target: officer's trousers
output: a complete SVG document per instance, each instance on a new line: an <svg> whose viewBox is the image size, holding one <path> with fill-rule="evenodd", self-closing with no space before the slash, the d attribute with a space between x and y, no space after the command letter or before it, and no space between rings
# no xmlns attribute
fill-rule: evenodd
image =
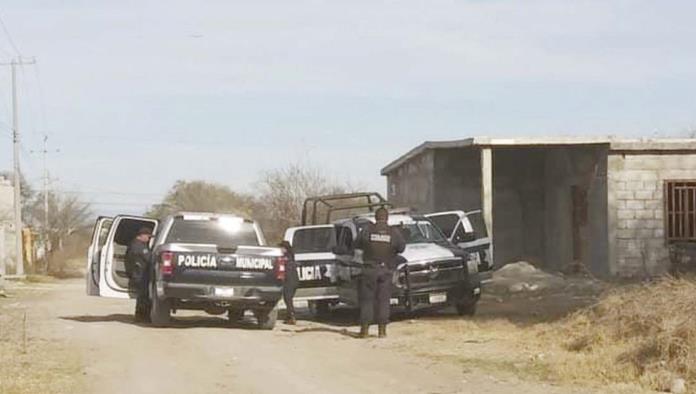
<svg viewBox="0 0 696 394"><path fill-rule="evenodd" d="M298 285L298 280L292 277L288 277L285 281L283 288L283 299L286 306L286 312L288 318L295 318L295 311L293 298L294 298Z"/></svg>
<svg viewBox="0 0 696 394"><path fill-rule="evenodd" d="M358 283L358 296L360 307L360 321L361 325L378 324L386 324L389 322L392 276L392 272L389 268L382 264L375 264L364 267Z"/></svg>
<svg viewBox="0 0 696 394"><path fill-rule="evenodd" d="M130 275L129 286L132 292L136 293L136 303L135 314L136 318L147 319L149 318L150 309L149 290L149 274L147 268L138 266L136 266L134 270Z"/></svg>

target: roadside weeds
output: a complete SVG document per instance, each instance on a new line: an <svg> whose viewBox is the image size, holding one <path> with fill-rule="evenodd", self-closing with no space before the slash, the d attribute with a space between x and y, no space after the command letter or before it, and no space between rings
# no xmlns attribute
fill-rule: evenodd
<svg viewBox="0 0 696 394"><path fill-rule="evenodd" d="M82 366L79 354L71 349L64 343L57 341L50 341L36 334L38 327L34 327L31 314L27 312L27 308L15 297L0 299L0 392L9 394L40 393L73 393L81 391L82 383Z"/></svg>
<svg viewBox="0 0 696 394"><path fill-rule="evenodd" d="M401 351L414 353L440 361L459 363L463 368L498 374L509 374L520 379L591 388L600 392L640 392L667 391L682 378L688 392L693 392L696 385L696 280L666 278L651 283L614 286L592 297L566 290L530 295L515 295L505 300L493 295L482 305L481 314L472 319L455 319L440 317L419 320L401 328L402 339L393 343ZM517 317L509 313L511 309L517 312ZM578 305L568 304L580 300ZM520 317L526 313L528 318Z"/></svg>

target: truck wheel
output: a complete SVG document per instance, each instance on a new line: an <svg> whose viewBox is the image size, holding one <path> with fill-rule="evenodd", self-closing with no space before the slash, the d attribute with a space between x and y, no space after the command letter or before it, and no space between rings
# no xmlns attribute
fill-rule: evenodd
<svg viewBox="0 0 696 394"><path fill-rule="evenodd" d="M258 325L259 328L265 330L272 330L275 326L278 314L278 310L274 307L273 309L260 309L254 310L254 314L257 319Z"/></svg>
<svg viewBox="0 0 696 394"><path fill-rule="evenodd" d="M323 300L317 301L309 301L308 306L310 313L314 316L319 318L328 316L330 313L330 306L329 301Z"/></svg>
<svg viewBox="0 0 696 394"><path fill-rule="evenodd" d="M474 316L476 312L477 306L477 301L479 300L473 299L465 299L456 304L456 308L458 315L463 316Z"/></svg>
<svg viewBox="0 0 696 394"><path fill-rule="evenodd" d="M238 322L243 319L245 311L244 309L229 309L228 312L228 321L229 323L233 323Z"/></svg>
<svg viewBox="0 0 696 394"><path fill-rule="evenodd" d="M156 291L151 292L152 300L150 308L150 317L152 325L157 327L161 327L166 326L170 323L171 317L171 299L161 299L157 296ZM153 285L153 291L154 289L154 283Z"/></svg>

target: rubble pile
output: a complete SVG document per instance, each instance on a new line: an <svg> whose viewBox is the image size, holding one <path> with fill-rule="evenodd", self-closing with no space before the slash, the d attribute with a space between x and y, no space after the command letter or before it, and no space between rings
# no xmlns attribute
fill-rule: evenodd
<svg viewBox="0 0 696 394"><path fill-rule="evenodd" d="M563 276L554 274L544 271L525 261L511 263L506 265L493 273L493 278L492 282L489 286L490 290L496 293L504 293L513 294L529 292L536 292L546 290L551 290L564 288L568 284L566 280Z"/></svg>

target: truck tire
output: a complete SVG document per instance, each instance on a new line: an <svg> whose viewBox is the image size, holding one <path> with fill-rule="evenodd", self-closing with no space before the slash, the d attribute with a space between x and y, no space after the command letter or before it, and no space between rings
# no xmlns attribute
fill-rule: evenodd
<svg viewBox="0 0 696 394"><path fill-rule="evenodd" d="M150 318L152 325L158 327L162 327L166 326L170 323L171 319L171 299L161 299L158 297L153 282L153 287L151 295Z"/></svg>
<svg viewBox="0 0 696 394"><path fill-rule="evenodd" d="M243 319L245 311L244 309L229 309L228 312L228 323L232 324L240 321Z"/></svg>
<svg viewBox="0 0 696 394"><path fill-rule="evenodd" d="M466 299L459 301L456 305L456 309L459 316L474 316L476 312L477 308L477 299Z"/></svg>
<svg viewBox="0 0 696 394"><path fill-rule="evenodd" d="M308 301L308 308L311 314L315 317L320 318L329 316L331 311L329 301L323 300L319 300L315 301Z"/></svg>
<svg viewBox="0 0 696 394"><path fill-rule="evenodd" d="M254 310L254 314L257 319L258 327L263 330L272 330L275 326L278 314L278 310L274 307L273 309L258 309Z"/></svg>

